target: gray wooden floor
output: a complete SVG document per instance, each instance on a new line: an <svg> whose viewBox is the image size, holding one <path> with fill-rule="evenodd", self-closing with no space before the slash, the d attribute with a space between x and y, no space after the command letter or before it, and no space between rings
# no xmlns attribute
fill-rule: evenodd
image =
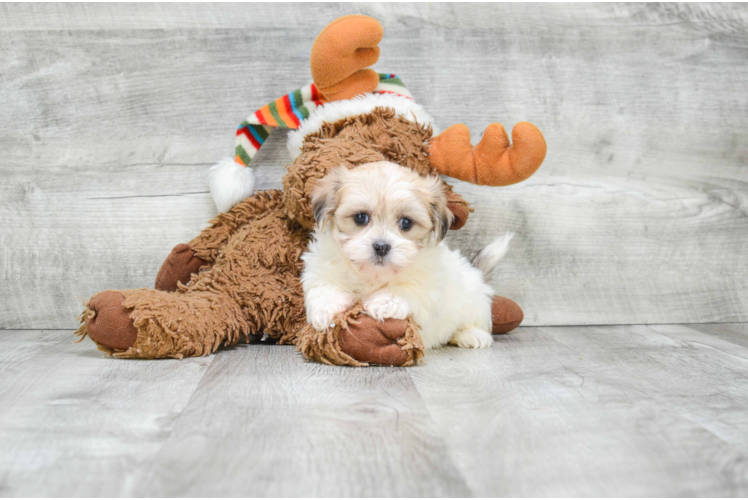
<svg viewBox="0 0 748 500"><path fill-rule="evenodd" d="M72 345L71 331L3 331L0 338L0 496L214 496L425 496L743 496L748 495L748 324L593 327L525 327L514 334L500 337L490 350L474 351L446 348L429 353L423 366L407 369L387 368L351 369L308 363L289 346L242 345L210 357L177 361L133 361L105 359L90 343Z"/></svg>

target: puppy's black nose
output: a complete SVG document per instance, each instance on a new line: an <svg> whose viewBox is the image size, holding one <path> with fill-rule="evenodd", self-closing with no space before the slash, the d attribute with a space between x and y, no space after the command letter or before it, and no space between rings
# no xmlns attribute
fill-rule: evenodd
<svg viewBox="0 0 748 500"><path fill-rule="evenodd" d="M373 243L373 248L377 256L382 257L386 256L392 247L387 243L380 241Z"/></svg>

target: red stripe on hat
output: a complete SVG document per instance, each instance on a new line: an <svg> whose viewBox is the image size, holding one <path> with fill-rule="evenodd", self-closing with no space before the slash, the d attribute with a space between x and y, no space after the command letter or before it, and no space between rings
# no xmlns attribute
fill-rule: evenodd
<svg viewBox="0 0 748 500"><path fill-rule="evenodd" d="M289 95L285 95L282 99L283 104L288 115L291 120L295 126L296 129L298 129L300 125L300 122L293 109L290 100Z"/></svg>
<svg viewBox="0 0 748 500"><path fill-rule="evenodd" d="M258 110L259 111L256 111L254 115L258 122L263 125L267 125L267 122L264 117L262 113Z"/></svg>
<svg viewBox="0 0 748 500"><path fill-rule="evenodd" d="M254 113L257 118L259 123L263 125L268 125L273 127L277 127L278 125L270 110L270 104L264 106L259 110Z"/></svg>
<svg viewBox="0 0 748 500"><path fill-rule="evenodd" d="M318 90L317 89L315 84L311 84L311 98L313 103L317 106L321 105L320 98L320 94Z"/></svg>
<svg viewBox="0 0 748 500"><path fill-rule="evenodd" d="M378 94L391 94L400 96L409 99L413 100L413 98L399 93L394 91L384 90L378 90L373 92L373 93Z"/></svg>
<svg viewBox="0 0 748 500"><path fill-rule="evenodd" d="M245 128L238 129L237 132L237 136L242 135L244 135L250 142L255 149L258 150L260 149L261 145L256 139L253 135L248 129L247 127L243 127Z"/></svg>

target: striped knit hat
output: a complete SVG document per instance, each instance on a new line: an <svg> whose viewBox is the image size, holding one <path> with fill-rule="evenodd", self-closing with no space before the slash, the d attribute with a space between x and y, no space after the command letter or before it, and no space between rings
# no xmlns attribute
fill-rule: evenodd
<svg viewBox="0 0 748 500"><path fill-rule="evenodd" d="M328 103L313 83L273 101L252 114L239 125L236 133L235 154L234 159L226 158L210 169L209 180L210 190L218 210L222 212L227 211L254 192L254 176L249 164L275 127L298 130L314 114L318 107ZM411 95L397 75L379 73L379 84L372 94L390 94L412 99Z"/></svg>

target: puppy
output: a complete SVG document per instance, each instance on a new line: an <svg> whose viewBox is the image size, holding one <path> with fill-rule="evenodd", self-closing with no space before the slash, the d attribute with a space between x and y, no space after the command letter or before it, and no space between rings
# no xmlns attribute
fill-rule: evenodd
<svg viewBox="0 0 748 500"><path fill-rule="evenodd" d="M320 331L329 328L335 315L344 311L358 301L362 301L366 313L379 321L388 318L404 319L411 314L418 325L426 348L438 347L449 343L465 348L484 348L492 345L491 300L494 292L484 279L507 251L511 235L507 234L484 248L471 264L457 251L451 251L443 241L452 220L442 182L439 177L422 177L410 170L389 162L376 162L350 169L341 167L330 172L313 192L312 204L317 226L308 250L301 258L306 263L302 275L307 321Z"/></svg>

